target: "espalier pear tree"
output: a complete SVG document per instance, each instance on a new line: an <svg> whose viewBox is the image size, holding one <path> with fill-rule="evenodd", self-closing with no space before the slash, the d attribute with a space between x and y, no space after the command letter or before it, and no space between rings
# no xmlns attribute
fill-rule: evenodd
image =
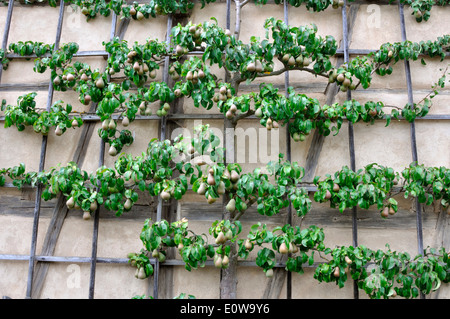
<svg viewBox="0 0 450 319"><path fill-rule="evenodd" d="M235 128L240 120L255 116L268 131L285 127L293 141L300 143L314 130L323 135L338 134L344 122L373 124L377 120L385 121L387 125L401 117L410 122L427 114L434 98L447 83L448 66L442 68L442 75L431 87L431 92L419 102L402 106L387 106L381 101L360 102L353 100L327 105L290 87L283 93L274 85L261 80L288 72L308 72L343 91L368 89L374 76L386 77L393 73L395 64L403 60L425 62L426 57L439 57L442 63L449 51L450 35L415 43L409 41L383 44L378 50L365 56L357 56L343 64L334 64L338 41L332 36L321 36L316 25L292 26L274 18L267 18L262 26L266 31L263 37L251 37L248 43L240 40L240 18L236 19L235 32L223 28L213 19L200 23L177 24L170 31L170 43L149 38L145 43L132 43L116 38L103 43L108 56L106 69L102 71L73 58L80 48L76 42L63 44L55 51L53 45L29 41L10 44L9 51L24 56L35 55L34 72L50 72L55 91L75 91L82 105L97 104L96 113L102 123L97 132L108 148L108 154L116 159L113 167L102 166L92 173L84 171L74 163L62 164L43 172L26 172L24 164L0 170L0 186L9 181L16 187L43 185L43 199L49 200L60 194L66 197L67 208L81 210L86 220L101 206L119 216L131 210L143 191L163 201L178 200L191 191L201 195L207 205L223 199L224 215L212 223L207 234L197 234L189 228L189 221L184 218L174 222L146 219L140 234L142 250L128 255L130 265L136 268L135 278L144 279L153 274L155 259L164 264L170 249L178 252L188 272L203 267L209 259L221 272L221 298L236 298L238 259L246 260L254 250L256 264L270 278L279 256L286 256L286 270L302 274L305 266L318 264L313 277L320 282L333 282L341 288L350 278L372 298L389 298L397 295L408 298L415 298L421 293L429 294L450 280L449 255L445 248L428 248L419 256L393 251L387 245L385 250L375 250L362 246L325 247L325 230L316 226L284 225L270 229L263 223L253 225L248 234L243 234L240 219L252 205L260 215L273 216L291 205L298 217L306 216L314 203L326 202L341 212L354 207L365 209L376 206L382 218L387 219L398 211L398 203L394 197L399 193L428 205L438 202L446 210L450 200L450 169L445 167L428 167L414 163L400 172L373 162L356 172L344 166L340 171L312 180L317 189L312 197L302 183L306 171L298 163L287 161L283 154L263 167L245 173L240 164L227 160L234 147L228 142L221 146L222 136L217 136L207 124L195 127L192 138L180 135L172 139L152 139L139 157L127 154L125 149L137 139L130 130L136 118L155 114L161 117L170 116L173 103L180 98L191 99L196 108L217 109L223 114L226 128ZM83 114L72 112L72 106L61 101L54 103L49 111L38 110L34 92L19 97L15 106L3 100L2 109L5 113L5 127L15 126L21 132L29 124L36 133L62 135L68 129L83 125ZM108 1L68 0L79 7L88 20L114 13L137 23L158 15L185 13L192 9L194 2L155 0L145 4L127 3L121 0ZM411 7L418 23L429 18L432 5L447 5L446 1L401 1ZM288 1L293 6L305 5L311 11L342 8L343 1ZM258 79L261 84L256 91L242 93L241 87ZM160 81L158 77L167 58L170 81ZM237 18L248 1L235 1ZM0 58L6 71L8 65L7 52L1 50ZM264 5L267 1L255 0L255 4ZM202 7L213 1L201 0ZM208 161L195 161L199 156Z"/></svg>

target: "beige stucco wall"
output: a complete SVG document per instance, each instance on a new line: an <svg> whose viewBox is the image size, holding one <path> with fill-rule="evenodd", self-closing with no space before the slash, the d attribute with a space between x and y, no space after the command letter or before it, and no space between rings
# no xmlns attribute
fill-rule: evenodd
<svg viewBox="0 0 450 319"><path fill-rule="evenodd" d="M359 123L354 126L357 169L373 162L392 167L399 171L411 163L410 134L409 124L403 121L392 121L391 126L385 127L382 120L372 125ZM379 221L378 228L364 221L368 218L377 218L376 209L359 213L360 226L358 230L359 243L374 249L384 249L386 243L390 243L392 249L416 253L416 230L410 201L403 200L400 212L391 219ZM350 47L354 49L378 49L382 43L401 41L397 6L361 5L356 20ZM270 160L276 160L276 155L259 149L269 143L271 149L286 153L286 136L284 128L267 132L257 121L248 119L239 123L237 131L244 135L237 138L237 160L247 172L264 165ZM125 258L128 252L138 252L142 247L139 238L144 219L108 217L100 220L98 247L98 256L112 258ZM25 7L17 6L14 10L9 43L29 40L54 43L58 9L46 7ZM90 272L89 264L63 263L51 263L43 289L41 298L87 298ZM151 283L134 278L134 268L127 265L97 264L95 298L129 298L152 291ZM0 167L9 167L24 162L28 170L38 170L42 137L28 128L23 132L1 126ZM99 17L89 22L71 7L66 7L61 43L72 41L79 43L81 51L103 49L102 41L108 41L112 18ZM420 162L430 166L450 166L450 132L447 121L416 121L418 152ZM12 254L25 255L29 253L33 221L31 213L15 215L8 213L8 207L0 207L0 254ZM404 65L399 61L391 76L381 77L374 75L370 89L353 92L351 96L361 102L372 100L402 107L408 102ZM89 257L91 252L93 221L82 220L80 211L70 211L65 221L55 252L55 256L76 256ZM218 298L220 272L212 266L188 272L181 266L173 266L173 296L186 292L199 298ZM302 225L306 226L316 222L314 214L329 213L329 221L323 224L327 246L352 245L351 223L348 222L351 212L340 213L315 203L311 214L306 217ZM315 175L331 174L350 164L347 123L337 136L326 137ZM304 275L293 274L293 298L353 298L353 289L350 281L343 290L332 284L318 283L313 277L314 269L307 268ZM320 13L312 13L302 7L289 10L289 24L299 26L314 23L318 26L320 36L333 35L340 44L342 40L341 14L339 10L330 9ZM408 38L413 41L432 40L449 31L449 8L433 8L431 20L417 25L407 8L405 14ZM20 261L0 261L0 295L20 299L25 296L29 261ZM257 7L250 3L243 8L240 40L246 42L253 36L264 37L263 23L268 16L283 20L283 8L274 4ZM70 130L61 137L49 134L45 165L46 169L71 160L82 129ZM422 66L419 61L411 62L415 101L427 95L431 86L441 75L440 68L445 64L436 59L427 59L427 66ZM166 35L167 17L131 22L124 37L131 45L135 41L141 43L148 38L163 40ZM11 62L1 79L3 84L24 84L37 85L48 82L49 72L37 74L32 71L33 61L20 60ZM268 280L260 269L242 266L238 272L238 298L261 298ZM135 142L123 151L139 156L145 150L150 139L158 136L160 124L156 121L135 121L129 128L135 136ZM327 81L308 73L290 72L290 84L300 91L325 103L324 89ZM226 24L226 3L220 2L200 10L197 4L189 19L196 24L215 17L223 28ZM100 140L95 129L82 168L90 173L98 167ZM303 143L292 142L292 160L304 166L312 138L311 134ZM79 104L76 92L55 92L53 101L60 100L72 104L76 112L88 111L88 107ZM435 98L430 114L449 114L449 89ZM18 200L18 205L24 201L33 202L34 192L2 189L0 196ZM433 245L436 213L427 211L427 221L424 225L424 239L426 244ZM221 217L209 215L203 222L200 215L190 222L190 228L198 233L207 233L212 221ZM47 213L40 216L37 250L39 254L51 215ZM208 111L195 108L191 100L184 98L183 113L218 114L217 108ZM30 92L25 90L1 90L0 96L12 104L21 95ZM83 58L93 68L104 68L104 58ZM259 218L256 214L243 222L242 237ZM40 88L36 99L41 107L46 107L47 90ZM224 126L222 120L202 120L220 132ZM258 80L248 86L243 82L241 93L255 89L263 80ZM279 85L282 93L284 75L265 80ZM390 222L395 218L411 220L404 228ZM182 124L190 131L200 121L186 120ZM0 7L0 25L5 25L6 7ZM201 201L197 196L187 196L180 204ZM105 155L105 166L113 166L115 158ZM449 294L449 285L442 285L441 299ZM338 93L335 102L344 102L346 93ZM263 217L272 227L281 223L280 217L273 222ZM51 211L52 203L45 203L47 211ZM286 291L285 285L279 297L284 298ZM235 16L232 10L231 25L235 24ZM148 217L152 216L153 208L149 208Z"/></svg>

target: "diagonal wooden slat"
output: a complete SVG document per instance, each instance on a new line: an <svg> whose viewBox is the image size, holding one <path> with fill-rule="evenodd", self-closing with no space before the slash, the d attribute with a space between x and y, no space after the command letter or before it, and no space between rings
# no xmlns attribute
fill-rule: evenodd
<svg viewBox="0 0 450 319"><path fill-rule="evenodd" d="M37 237L39 220L41 201L42 189L42 185L37 185L36 194L34 215L33 222L33 228L29 262L28 278L27 285L26 298L32 298L34 269L36 261L35 260ZM54 50L58 50L61 36L62 25L64 14L64 0L61 0L56 35ZM44 170L45 158L48 140L48 136L43 136L42 141L40 158L39 167L40 172ZM49 111L52 103L53 97L53 83L50 78L49 85L47 104L47 111Z"/></svg>

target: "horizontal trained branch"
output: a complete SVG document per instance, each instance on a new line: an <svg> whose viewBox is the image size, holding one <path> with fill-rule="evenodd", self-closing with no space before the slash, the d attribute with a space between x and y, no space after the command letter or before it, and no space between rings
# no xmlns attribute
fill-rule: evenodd
<svg viewBox="0 0 450 319"><path fill-rule="evenodd" d="M58 91L75 90L79 95L80 104L97 103L96 114L104 124L97 133L110 147L112 157L135 140L128 129L118 130L117 125L119 119L125 127L135 120L138 113L143 117L152 115L152 108L156 105L156 116L177 116L170 114L171 105L176 99L184 97L192 99L195 107L202 107L208 110L216 106L223 115L235 123L252 115L259 118L261 124L269 130L284 125L289 125L289 132L294 141L303 141L312 130L317 129L322 135L337 134L344 121L372 123L376 120L385 119L388 126L392 118L398 119L402 118L412 122L417 118L426 116L431 106L431 101L445 85L448 67L426 98L412 106L395 107L390 114L384 114L384 103L371 101L361 104L354 100L330 105L320 105L318 101L303 94L297 94L291 87L287 97L280 94L276 88L268 84L261 85L259 92L238 95L239 85L245 81L249 83L257 78L280 75L285 72L295 70L312 73L326 78L339 86L341 91L355 88L361 84L365 88L369 87L373 72L382 76L392 73L392 65L401 60L416 60L422 54L432 57L440 55L442 61L449 49L450 37L446 35L434 41L416 43L404 42L382 45L381 49L364 57L356 57L347 65L334 67L330 60L337 52L336 40L330 36L324 37L317 35L317 26L290 27L281 21L270 18L265 21L266 37L262 40L253 37L248 45L238 40L229 32L219 27L215 21L201 24L178 25L172 28L172 45L168 48L165 42L150 39L144 44L135 43L131 48L127 42L116 38L109 42L104 42L105 50L109 57L106 72L101 72L80 61L72 63L72 59L78 54L78 43L66 43L54 52L52 45L29 41L10 44L9 49L16 54L27 56L35 53L34 70L41 74L50 68L53 88ZM52 113L54 120L40 120L31 94L19 97L18 103L23 107L8 105L3 101L2 108L7 111L4 118L6 128L14 124L22 131L25 125L32 125L36 130L47 134L52 125L58 133L64 132L66 127L77 127L83 123L79 116L76 123L69 123L67 119ZM158 69L167 56L171 62L168 72L176 83L173 87L156 80ZM228 84L211 72L208 64L224 68L234 74ZM201 55L183 59L187 53L200 49ZM284 65L278 70L274 70L275 58ZM113 77L120 72L123 76Z"/></svg>
<svg viewBox="0 0 450 319"><path fill-rule="evenodd" d="M185 14L191 11L198 2L203 9L207 4L218 2L218 0L155 0L148 3L141 1L111 0L112 1L102 0L93 2L90 0L69 0L64 2L79 7L82 14L86 16L87 21L94 19L98 14L107 17L113 12L119 16L126 18L131 18L138 21L162 15L173 14ZM412 10L412 14L417 22L428 21L431 15L431 10L433 6L445 6L450 4L450 0L400 0L401 4L410 6ZM320 12L330 8L336 9L341 8L344 4L344 0L288 0L288 4L294 7L299 7L304 4L309 11ZM246 0L239 4L242 7L251 2L258 6L268 4L283 4L283 0ZM54 8L58 5L58 0L48 0L48 4ZM23 3L28 4L42 3L44 1L26 0ZM397 3L393 0L379 1L379 4L388 4ZM357 0L348 0L348 4L358 3L362 2ZM5 0L1 1L6 4Z"/></svg>

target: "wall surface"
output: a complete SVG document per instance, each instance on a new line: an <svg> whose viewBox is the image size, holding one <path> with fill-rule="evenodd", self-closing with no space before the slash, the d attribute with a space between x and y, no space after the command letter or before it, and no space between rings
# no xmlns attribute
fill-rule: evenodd
<svg viewBox="0 0 450 319"><path fill-rule="evenodd" d="M375 162L401 171L412 162L409 122L393 120L387 128L382 120L372 125L361 123L354 124L356 169ZM382 221L376 208L358 212L358 242L372 249L384 249L388 242L393 250L406 251L413 255L417 253L417 233L413 201L397 196L401 208L394 217ZM143 195L132 211L118 218L102 208L99 223L97 256L107 258L125 258L129 252L138 252L142 247L139 235L145 219L155 217L156 210L155 199ZM36 190L2 187L0 191L0 255L29 255ZM278 153L286 153L287 137L284 129L268 131L255 119L240 121L236 133L236 159L246 173L263 166L271 160L277 160ZM377 49L384 43L401 41L399 14L397 5L359 5L351 34L350 49ZM94 298L130 298L137 295L153 295L153 279L141 280L134 278L135 269L124 263L97 263ZM28 6L15 4L8 43L31 40L54 44L59 9L46 6ZM90 264L83 262L51 262L39 298L87 298L90 278ZM12 61L1 77L0 96L12 105L23 94L36 90L39 107L46 108L50 73L33 73L33 60L18 59ZM88 22L78 10L66 5L60 43L79 42L80 51L104 50L103 41L109 41L112 17L98 17ZM0 124L0 167L11 167L23 162L29 171L38 171L42 137L29 127L21 133L14 128L5 128ZM199 298L219 298L220 270L210 266L189 272L179 265L165 267L172 270L163 285L167 299L185 292ZM417 145L419 162L429 166L450 166L450 137L449 120L416 120ZM352 211L341 213L325 204L314 203L311 212L303 219L294 217L293 224L303 226L316 225L324 229L327 246L352 245ZM91 257L94 220L83 220L81 210L70 210L65 218L53 256ZM393 74L385 77L374 75L370 89L352 91L352 97L361 102L373 100L402 108L408 101L404 63L395 64ZM177 219L188 217L190 229L198 233L207 233L212 221L221 219L222 201L209 206L198 195L190 193L172 208ZM325 137L314 175L323 177L350 165L348 126L345 122L338 135ZM331 35L342 45L343 34L341 10L328 9L319 13L309 12L303 7L289 7L288 22L294 26L317 24L320 36ZM307 268L302 275L292 274L292 298L353 298L353 288L350 282L342 289L333 284L319 283L313 278L314 268ZM271 280L257 267L243 266L238 268L237 298L263 298L265 293L276 298L286 298L286 279L278 289L271 290ZM450 12L448 7L434 7L429 22L416 23L408 6L405 11L407 38L412 41L433 40L450 31ZM242 10L240 39L247 43L253 36L264 37L264 20L269 17L284 19L283 5L270 4L259 6L249 3ZM18 260L0 260L0 296L23 299L27 290L28 259ZM72 161L82 129L70 130L61 137L49 133L45 164L45 170ZM418 61L411 62L414 101L419 101L428 94L449 61L429 58L425 67ZM445 229L449 222L445 214L437 208L425 207L423 214L424 246L450 248ZM142 43L148 38L165 40L168 17L161 16L140 21L131 20L123 38L130 43ZM304 72L289 73L289 83L296 91L318 99L323 105L327 100L325 79ZM134 121L130 127L135 139L134 143L123 150L136 156L145 151L150 140L159 137L160 122L155 120ZM215 17L221 27L226 27L226 2L219 1L202 8L198 3L187 17L188 22L200 23ZM97 133L100 122L94 122L95 127L86 149L85 161L79 166L88 172L94 172L98 166L100 139ZM56 200L41 203L36 252L40 255L56 203ZM252 225L260 221L274 227L286 223L286 211L271 218L261 216L252 208L242 220L244 238ZM304 166L313 141L313 133L303 142L291 142L292 160ZM450 115L450 92L447 87L435 100L429 115ZM90 107L80 104L76 92L56 92L53 99L72 104L75 111L88 112ZM223 120L205 118L200 120L188 119L176 123L190 131L199 123L208 124L220 133L223 129ZM218 114L217 108L207 110L195 108L191 99L184 98L182 108L184 114ZM94 68L104 68L104 57L79 58ZM450 287L444 283L431 297L450 298ZM263 79L240 86L240 93L256 90ZM263 80L284 89L284 75ZM5 25L8 7L0 7L0 27ZM116 158L105 155L105 166L113 167ZM346 101L346 94L340 91L335 98L336 103ZM231 25L233 31L236 18L232 2ZM438 223L443 223L444 231L437 232ZM119 18L117 28L124 21ZM362 291L361 298L368 298ZM157 80L163 78L160 71ZM248 260L254 260L254 253Z"/></svg>

